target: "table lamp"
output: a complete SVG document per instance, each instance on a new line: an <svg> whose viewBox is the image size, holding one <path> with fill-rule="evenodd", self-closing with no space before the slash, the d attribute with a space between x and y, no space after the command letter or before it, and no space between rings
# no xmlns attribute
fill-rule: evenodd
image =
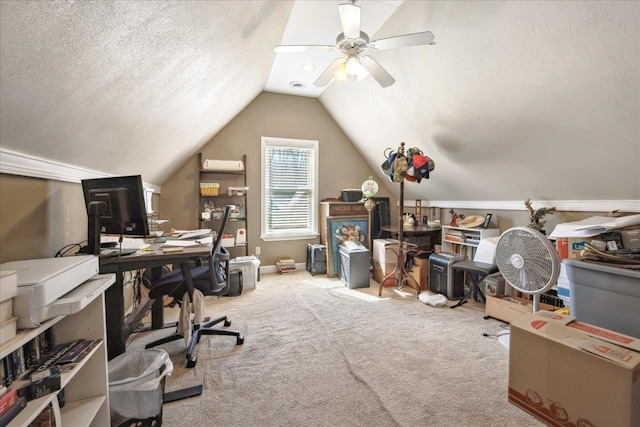
<svg viewBox="0 0 640 427"><path fill-rule="evenodd" d="M366 199L364 205L367 210L370 211L374 208L375 202L370 198L376 195L379 188L377 182L373 180L371 176L362 184L361 188L362 192Z"/></svg>

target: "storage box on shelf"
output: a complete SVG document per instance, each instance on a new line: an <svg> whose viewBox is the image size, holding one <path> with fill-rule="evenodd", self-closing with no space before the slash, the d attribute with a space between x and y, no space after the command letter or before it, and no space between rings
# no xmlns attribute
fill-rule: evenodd
<svg viewBox="0 0 640 427"><path fill-rule="evenodd" d="M3 344L11 339L15 336L17 328L17 318L13 314L13 300L17 293L17 272L12 270L10 271L0 271L0 344Z"/></svg>
<svg viewBox="0 0 640 427"><path fill-rule="evenodd" d="M210 228L217 231L223 216L223 207L230 204L237 206L231 211L230 221L226 231L231 236L223 241L223 246L232 251L232 256L248 256L247 227L247 190L248 192L246 169L246 155L240 160L219 160L203 159L201 152L198 156L199 168L199 180L200 190L198 210L199 214L199 228Z"/></svg>

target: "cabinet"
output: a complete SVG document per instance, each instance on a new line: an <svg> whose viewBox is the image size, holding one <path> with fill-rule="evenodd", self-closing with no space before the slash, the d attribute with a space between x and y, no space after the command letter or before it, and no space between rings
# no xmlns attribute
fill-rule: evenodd
<svg viewBox="0 0 640 427"><path fill-rule="evenodd" d="M368 247L369 245L369 213L364 206L364 203L356 202L327 202L320 202L320 243L327 247L327 255L326 259L327 267L326 271L328 276L333 277L337 275L339 267L338 262L339 257L337 237L331 231L328 223L350 225L356 225L364 231L365 240L359 242Z"/></svg>
<svg viewBox="0 0 640 427"><path fill-rule="evenodd" d="M0 359L4 359L47 331L52 331L56 342L60 344L79 339L99 339L103 341L98 345L71 370L61 374L61 390L64 390L64 406L59 406L57 396L61 391L54 392L28 402L27 406L9 423L8 427L27 426L45 409L51 404L57 426L110 426L108 390L108 372L105 327L104 291L115 282L113 274L97 276L81 285L86 292L87 297L78 304L79 311L73 314L63 315L47 320L38 328L19 330L15 337L0 347Z"/></svg>
<svg viewBox="0 0 640 427"><path fill-rule="evenodd" d="M328 244L327 233L327 217L332 216L369 216L369 213L364 206L364 203L356 202L320 202L320 243L326 245Z"/></svg>
<svg viewBox="0 0 640 427"><path fill-rule="evenodd" d="M468 259L473 260L477 248L481 239L492 237L498 237L500 234L500 230L496 228L483 229L481 228L471 228L447 226L442 226L442 251L445 252L460 254L464 256Z"/></svg>
<svg viewBox="0 0 640 427"><path fill-rule="evenodd" d="M199 181L200 185L198 207L200 228L209 228L217 233L221 225L222 215L224 206L231 204L237 206L232 212L225 234L232 236L223 241L223 246L232 252L232 256L248 256L248 248L247 193L248 189L246 172L247 168L246 154L241 160L243 166L242 170L218 170L204 169L202 152L198 154L199 171ZM217 184L213 192L202 190L212 184Z"/></svg>

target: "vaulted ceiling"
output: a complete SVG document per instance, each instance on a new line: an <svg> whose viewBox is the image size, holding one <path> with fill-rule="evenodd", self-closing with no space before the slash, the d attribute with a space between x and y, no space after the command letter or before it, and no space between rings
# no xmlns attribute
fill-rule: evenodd
<svg viewBox="0 0 640 427"><path fill-rule="evenodd" d="M396 80L395 85L383 89L370 77L358 82L334 82L324 90L313 87L314 78L336 57L336 53L311 56L273 53L278 44L333 44L341 26L337 6L347 0L315 1L40 1L5 1L0 2L0 137L1 149L114 175L141 173L145 181L159 186L263 90L316 97L372 166L377 169L386 147L395 147L402 141L421 149L436 161L436 169L427 184L407 185L407 197L442 200L522 200L529 197L541 200L640 200L640 2L385 1L361 0L362 27L373 39L430 30L437 44L376 52L371 54ZM315 62L315 71L307 75L298 68L304 62ZM295 89L288 85L292 81L302 81L306 87Z"/></svg>

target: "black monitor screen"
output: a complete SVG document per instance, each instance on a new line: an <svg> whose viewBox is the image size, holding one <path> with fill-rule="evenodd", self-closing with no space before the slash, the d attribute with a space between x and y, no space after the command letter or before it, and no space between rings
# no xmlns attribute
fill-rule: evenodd
<svg viewBox="0 0 640 427"><path fill-rule="evenodd" d="M85 202L89 218L89 241L90 253L98 249L94 247L96 237L99 245L99 234L112 234L143 237L149 236L149 231L142 180L140 175L131 176L115 177L82 180Z"/></svg>

